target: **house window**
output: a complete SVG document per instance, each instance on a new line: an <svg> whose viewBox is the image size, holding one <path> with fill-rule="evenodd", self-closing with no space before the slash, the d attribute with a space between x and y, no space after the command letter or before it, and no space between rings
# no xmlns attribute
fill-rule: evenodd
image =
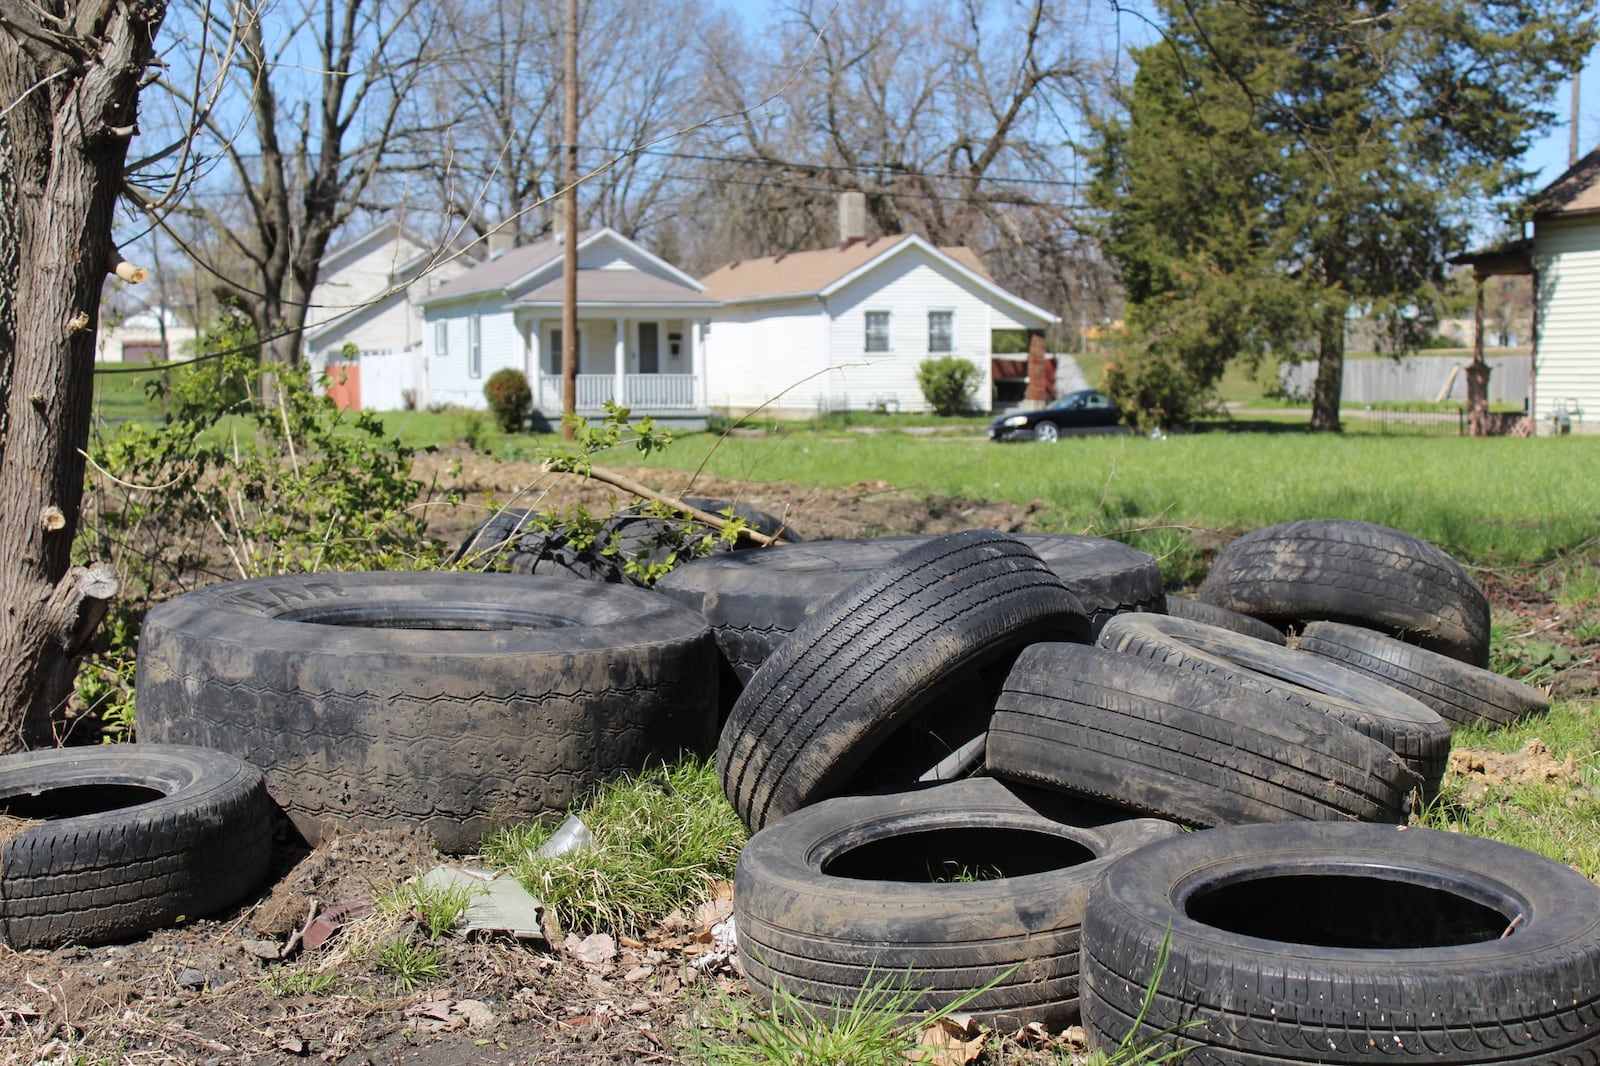
<svg viewBox="0 0 1600 1066"><path fill-rule="evenodd" d="M481 317L474 315L468 319L468 373L470 378L480 378L482 374Z"/></svg>
<svg viewBox="0 0 1600 1066"><path fill-rule="evenodd" d="M444 321L435 322L434 335L434 357L442 359L448 355L448 323Z"/></svg>
<svg viewBox="0 0 1600 1066"><path fill-rule="evenodd" d="M555 376L561 376L564 372L564 352L562 340L562 332L560 328L552 328L549 333L550 342L545 355L545 373ZM581 369L581 328L578 332L578 344L580 348L580 356L579 361Z"/></svg>
<svg viewBox="0 0 1600 1066"><path fill-rule="evenodd" d="M950 353L954 351L953 336L953 311L929 311L928 316L928 352L933 353Z"/></svg>
<svg viewBox="0 0 1600 1066"><path fill-rule="evenodd" d="M864 351L869 352L890 352L890 330L891 314L886 311L867 311L865 315L865 340Z"/></svg>

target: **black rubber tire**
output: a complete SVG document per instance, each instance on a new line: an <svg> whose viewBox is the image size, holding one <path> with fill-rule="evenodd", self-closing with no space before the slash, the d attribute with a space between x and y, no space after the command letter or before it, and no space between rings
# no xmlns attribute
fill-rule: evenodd
<svg viewBox="0 0 1600 1066"><path fill-rule="evenodd" d="M1404 822L1417 777L1390 749L1313 709L1181 667L1098 648L1066 644L1036 644L1019 655L1000 696L988 730L986 767L995 776L1054 788L1198 827L1295 819Z"/></svg>
<svg viewBox="0 0 1600 1066"><path fill-rule="evenodd" d="M1450 727L1432 708L1387 684L1306 652L1272 644L1190 619L1145 614L1112 619L1097 640L1101 647L1206 673L1320 711L1389 747L1404 759L1421 780L1424 799L1435 796L1446 768L1451 744Z"/></svg>
<svg viewBox="0 0 1600 1066"><path fill-rule="evenodd" d="M262 884L271 863L273 810L260 771L223 752L186 746L142 744L40 750L0 758L0 812L29 822L0 846L0 939L14 948L52 948L71 943L92 944L131 938L180 920L212 914L242 900Z"/></svg>
<svg viewBox="0 0 1600 1066"><path fill-rule="evenodd" d="M721 735L716 758L726 795L747 826L755 830L801 807L847 791L911 783L936 762L983 731L1001 678L1021 648L1037 640L1089 640L1089 625L1075 597L1026 545L995 531L974 530L924 541L844 590L806 620L758 670L735 703Z"/></svg>
<svg viewBox="0 0 1600 1066"><path fill-rule="evenodd" d="M539 530L535 525L539 511L504 507L470 531L447 562L456 563L470 558L475 566L485 569L503 567L512 572L575 577L612 583L631 583L623 564L628 558L662 563L674 552L681 552L688 541L710 530L692 519L686 524L639 513L637 507L621 510L604 521L594 547L574 548L565 535ZM748 505L716 498L684 497L683 503L713 514L729 510L757 532L769 536L781 536L787 543L800 543L805 539L777 517ZM756 547L755 542L742 539L736 546L717 541L712 550L717 553ZM609 555L600 550L615 545L617 552Z"/></svg>
<svg viewBox="0 0 1600 1066"><path fill-rule="evenodd" d="M1331 622L1311 622L1297 640L1298 649L1330 660L1400 690L1433 709L1448 722L1458 726L1482 724L1505 726L1549 710L1549 700L1537 689L1504 676L1392 638L1372 630Z"/></svg>
<svg viewBox="0 0 1600 1066"><path fill-rule="evenodd" d="M845 1015L866 987L888 980L914 991L907 1013L937 1010L981 987L991 986L959 1009L1007 1031L1033 1021L1056 1029L1076 1021L1079 929L1090 888L1111 859L1179 832L1177 825L981 777L905 792L830 799L775 822L749 840L735 874L734 907L743 969L758 998L769 1000L776 985L821 1017ZM987 873L987 880L958 880Z"/></svg>
<svg viewBox="0 0 1600 1066"><path fill-rule="evenodd" d="M332 827L420 826L447 852L470 851L491 825L561 810L609 776L687 751L709 753L716 737L716 654L705 619L648 590L535 576L434 572L386 572L287 576L226 583L179 596L151 610L142 629L136 682L139 729L149 739L190 743L232 752L266 771L269 790L308 841L315 843Z"/></svg>
<svg viewBox="0 0 1600 1066"><path fill-rule="evenodd" d="M1242 826L1162 841L1113 863L1091 895L1083 926L1083 1015L1092 1048L1111 1049L1134 1025L1159 965L1159 985L1136 1032L1188 1049L1179 1061L1194 1066L1421 1061L1461 1064L1594 1064L1600 1057L1600 890L1571 869L1538 855L1494 841L1419 828L1309 823ZM1174 1037L1162 1032L1194 1022Z"/></svg>
<svg viewBox="0 0 1600 1066"><path fill-rule="evenodd" d="M1165 598L1166 615L1187 619L1226 629L1248 636L1282 646L1287 642L1281 631L1261 620L1237 611L1176 594L1168 594Z"/></svg>
<svg viewBox="0 0 1600 1066"><path fill-rule="evenodd" d="M931 537L907 536L812 542L801 545L701 558L681 565L658 582L655 589L707 615L735 686L742 686L795 628L835 594ZM1010 534L1033 550L1078 598L1096 633L1108 618L1127 611L1161 610L1164 596L1159 564L1151 555L1108 539L1060 534Z"/></svg>
<svg viewBox="0 0 1600 1066"><path fill-rule="evenodd" d="M1460 564L1432 544L1394 529L1362 521L1317 519L1271 526L1239 536L1219 553L1198 595L1204 601L1252 615L1284 629L1317 620L1339 621L1375 629L1483 668L1488 662L1490 612L1486 597Z"/></svg>

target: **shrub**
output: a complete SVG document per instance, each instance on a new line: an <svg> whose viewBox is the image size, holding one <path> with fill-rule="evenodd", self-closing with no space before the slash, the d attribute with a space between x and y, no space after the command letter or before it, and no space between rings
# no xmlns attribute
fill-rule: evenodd
<svg viewBox="0 0 1600 1066"><path fill-rule="evenodd" d="M981 378L981 370L970 361L953 356L945 356L938 358L924 360L918 367L917 375L920 388L925 398L937 414L942 416L955 415L965 410Z"/></svg>
<svg viewBox="0 0 1600 1066"><path fill-rule="evenodd" d="M501 428L506 432L516 432L529 415L532 405L531 388L526 375L520 370L508 367L496 371L485 384L484 394Z"/></svg>

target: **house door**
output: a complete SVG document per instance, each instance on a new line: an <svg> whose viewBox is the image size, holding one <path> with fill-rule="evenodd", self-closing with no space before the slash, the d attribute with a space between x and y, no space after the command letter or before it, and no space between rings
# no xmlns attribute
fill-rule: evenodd
<svg viewBox="0 0 1600 1066"><path fill-rule="evenodd" d="M659 324L655 322L640 322L638 326L639 351L638 372L642 374L656 374L660 372L659 359Z"/></svg>

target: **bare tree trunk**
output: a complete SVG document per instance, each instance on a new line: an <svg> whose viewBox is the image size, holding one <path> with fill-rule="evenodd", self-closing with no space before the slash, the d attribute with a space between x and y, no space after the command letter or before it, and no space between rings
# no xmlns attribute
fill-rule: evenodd
<svg viewBox="0 0 1600 1066"><path fill-rule="evenodd" d="M1340 405L1344 350L1344 316L1342 308L1326 310L1319 334L1319 349L1317 373L1313 386L1311 428L1320 431L1340 432L1342 428L1340 420Z"/></svg>
<svg viewBox="0 0 1600 1066"><path fill-rule="evenodd" d="M149 63L166 4L150 0L67 4L61 14L0 0L0 228L0 394L4 421L0 441L0 601L8 608L0 614L0 752L52 742L51 716L70 694L75 661L116 586L108 567L71 568L70 551L78 520L92 407L94 344L103 281L115 255L111 239L112 212L123 181L122 167L134 128L139 82Z"/></svg>

